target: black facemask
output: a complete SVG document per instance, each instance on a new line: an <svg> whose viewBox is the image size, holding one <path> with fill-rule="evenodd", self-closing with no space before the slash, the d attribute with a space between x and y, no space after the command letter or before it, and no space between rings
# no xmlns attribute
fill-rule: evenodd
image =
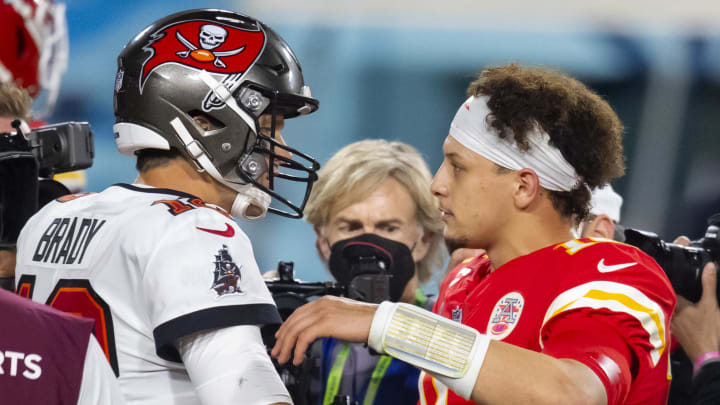
<svg viewBox="0 0 720 405"><path fill-rule="evenodd" d="M405 244L384 238L374 234L364 234L359 236L339 241L332 245L329 263L330 272L340 285L347 288L349 298L367 302L377 303L387 300L395 302L399 301L408 282L415 275L414 261L410 250Z"/></svg>

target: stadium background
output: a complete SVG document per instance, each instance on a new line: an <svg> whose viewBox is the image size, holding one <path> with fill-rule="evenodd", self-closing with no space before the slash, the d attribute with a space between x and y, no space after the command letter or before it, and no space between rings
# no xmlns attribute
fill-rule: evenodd
<svg viewBox="0 0 720 405"><path fill-rule="evenodd" d="M225 8L254 16L272 27L287 40L300 59L306 78L322 108L315 114L288 122L283 133L288 143L324 162L339 148L359 139L382 138L407 142L420 150L434 173L442 160L441 145L457 106L464 100L464 87L483 66L517 62L559 68L582 80L611 102L626 126L627 175L613 184L625 199L621 220L625 225L655 231L667 240L684 233L694 239L703 235L706 217L720 210L720 17L720 3L709 1L608 0L601 2L563 0L498 2L465 0L442 2L421 0L305 1L262 0L197 2L186 0L148 2L137 0L113 1L67 0L67 12L71 55L54 115L47 121L88 120L94 129L96 154L94 166L87 171L87 191L99 191L116 182L132 182L135 176L134 160L116 153L113 137L112 95L117 55L128 40L151 22L178 10L202 7ZM305 280L330 279L314 250L314 233L306 222L271 216L261 222L241 223L253 239L257 260L262 270L274 268L279 259L296 262L296 275Z"/></svg>

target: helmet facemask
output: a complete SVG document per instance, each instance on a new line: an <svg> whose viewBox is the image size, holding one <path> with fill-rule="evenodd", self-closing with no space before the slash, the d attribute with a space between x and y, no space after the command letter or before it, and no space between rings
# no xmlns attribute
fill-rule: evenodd
<svg viewBox="0 0 720 405"><path fill-rule="evenodd" d="M318 162L308 155L279 141L277 136L276 117L291 118L317 110L317 101L313 98L282 93L248 81L244 82L224 80L221 84L204 71L200 78L213 90L214 104L229 108L247 124L252 134L246 138L245 152L235 164L232 171L217 172L223 179L217 178L205 165L201 164L202 169L207 170L215 179L241 193L248 193L257 200L262 200L262 197L248 189L248 184L272 197L281 207L260 207L275 214L291 218L300 218L309 196L320 166ZM276 191L277 179L305 185L300 197L293 202ZM270 127L265 130L261 128L260 119L264 115L269 115L271 119ZM305 86L304 92L309 95L309 89ZM268 176L263 185L264 176ZM227 88L230 83L233 87Z"/></svg>

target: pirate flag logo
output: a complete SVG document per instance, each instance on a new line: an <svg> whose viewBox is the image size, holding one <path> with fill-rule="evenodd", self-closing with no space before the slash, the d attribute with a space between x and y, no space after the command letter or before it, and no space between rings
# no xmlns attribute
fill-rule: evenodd
<svg viewBox="0 0 720 405"><path fill-rule="evenodd" d="M199 70L228 75L224 81L229 78L235 83L257 60L263 51L267 36L258 23L255 30L241 29L214 21L193 20L189 21L178 22L162 28L151 35L151 40L143 49L151 54L143 64L140 80L140 92L141 94L147 78L159 67L166 64L177 64ZM216 102L214 108L219 107Z"/></svg>
<svg viewBox="0 0 720 405"><path fill-rule="evenodd" d="M232 258L229 254L227 245L223 245L222 247L215 256L215 268L213 273L214 277L211 289L215 290L219 297L224 295L236 293L240 294L244 293L239 288L238 283L241 277L240 268L233 262Z"/></svg>

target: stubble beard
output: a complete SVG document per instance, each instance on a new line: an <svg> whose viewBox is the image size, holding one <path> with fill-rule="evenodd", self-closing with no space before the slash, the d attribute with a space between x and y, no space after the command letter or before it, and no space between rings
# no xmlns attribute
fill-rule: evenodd
<svg viewBox="0 0 720 405"><path fill-rule="evenodd" d="M449 254L452 254L452 252L458 249L467 247L467 242L468 242L466 238L455 238L445 237L444 241L447 248Z"/></svg>

